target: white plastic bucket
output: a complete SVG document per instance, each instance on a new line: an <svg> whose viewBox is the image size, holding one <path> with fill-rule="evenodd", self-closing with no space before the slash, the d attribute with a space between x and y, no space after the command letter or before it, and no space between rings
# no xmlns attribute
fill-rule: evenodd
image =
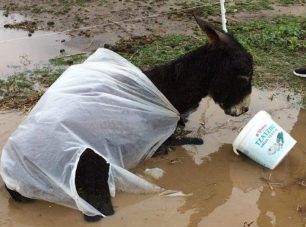
<svg viewBox="0 0 306 227"><path fill-rule="evenodd" d="M252 118L242 130L234 141L233 144L233 149L236 154L238 154L237 150L243 153L258 163L270 169L274 169L282 160L288 153L297 142L275 122L268 113L264 111L260 111Z"/></svg>

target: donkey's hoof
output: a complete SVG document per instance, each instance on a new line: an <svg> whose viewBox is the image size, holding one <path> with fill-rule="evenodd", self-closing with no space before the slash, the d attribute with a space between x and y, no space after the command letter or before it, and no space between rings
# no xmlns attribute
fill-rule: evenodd
<svg viewBox="0 0 306 227"><path fill-rule="evenodd" d="M84 214L84 217L85 221L90 222L95 222L99 221L104 217L99 215L93 216L88 216Z"/></svg>

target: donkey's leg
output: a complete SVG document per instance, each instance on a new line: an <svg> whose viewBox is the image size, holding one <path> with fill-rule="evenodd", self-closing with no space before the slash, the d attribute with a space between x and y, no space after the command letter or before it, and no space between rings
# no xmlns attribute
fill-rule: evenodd
<svg viewBox="0 0 306 227"><path fill-rule="evenodd" d="M173 146L190 145L201 145L204 143L203 139L194 137L187 137L177 138L173 136L170 136L158 149L154 154L153 156L164 155L168 154L169 148L169 147Z"/></svg>
<svg viewBox="0 0 306 227"><path fill-rule="evenodd" d="M188 137L176 138L171 136L165 141L163 145L169 146L173 146L188 145L202 145L204 143L203 139L194 137Z"/></svg>
<svg viewBox="0 0 306 227"><path fill-rule="evenodd" d="M15 191L10 189L5 185L6 190L7 190L12 198L17 202L23 202L25 203L34 201L34 199L31 199L23 196L19 193Z"/></svg>
<svg viewBox="0 0 306 227"><path fill-rule="evenodd" d="M81 156L77 168L76 173L76 177L75 181L78 194L81 197L98 210L103 214L107 216L114 214L108 183L109 165L103 158L90 149L86 149ZM103 216L89 216L85 215L85 220L90 221L96 221L100 220Z"/></svg>

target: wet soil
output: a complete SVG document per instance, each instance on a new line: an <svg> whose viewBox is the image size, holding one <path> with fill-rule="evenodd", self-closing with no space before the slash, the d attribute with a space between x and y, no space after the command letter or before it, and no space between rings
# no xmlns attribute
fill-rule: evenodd
<svg viewBox="0 0 306 227"><path fill-rule="evenodd" d="M181 191L187 196L171 197L157 194L149 195L136 195L118 192L113 201L116 214L99 222L90 225L93 226L222 226L304 226L306 222L306 146L305 138L306 132L306 111L299 108L300 97L284 90L280 91L259 90L253 89L251 106L249 112L237 118L226 116L221 109L208 98L203 99L200 106L190 117L186 127L195 135L202 137L206 143L200 146L190 146L178 147L167 155L152 158L142 163L132 171L166 189ZM257 164L243 155L238 156L233 153L231 144L242 126L256 113L262 109L267 110L279 124L293 136L298 142L292 150L275 170L271 171ZM0 186L0 226L82 226L86 225L80 212L72 209L41 201L29 204L16 204L9 196L1 181ZM0 114L1 136L0 134L1 148L11 133L22 119L23 115L18 113L11 112ZM158 180L152 179L143 173L146 168L162 168L165 172L164 176Z"/></svg>
<svg viewBox="0 0 306 227"><path fill-rule="evenodd" d="M0 1L0 9L8 9L0 11L0 58L2 59L0 63L0 78L6 78L9 74L27 69L33 69L40 63L47 63L49 59L64 54L89 53L105 44L114 44L121 38L127 39L136 36L142 36L176 34L185 34L190 35L199 30L188 10L177 14L171 15L164 13L170 11L181 10L192 6L180 4L176 1L123 1L113 2L110 4L106 1L90 1L83 5L77 4L67 5L55 2L51 4L44 1L25 1L11 0L9 1ZM302 5L290 5L285 7L279 6L273 6L275 10L264 10L256 13L242 12L238 12L234 15L228 18L229 23L234 23L254 18L271 17L279 15L289 15L306 16L306 8ZM215 22L220 22L219 15L207 17ZM129 20L123 23L117 21ZM131 18L136 20L129 21Z"/></svg>
<svg viewBox="0 0 306 227"><path fill-rule="evenodd" d="M60 50L65 50L65 55L74 54L82 52L81 48L85 48L84 45L88 45L85 41L83 45L79 44L79 39L73 40L69 35L43 31L34 31L33 24L37 26L36 22L28 21L27 18L16 13L12 13L7 17L2 15L3 11L0 10L0 64L0 79L4 79L15 72L22 72L29 69L36 69L39 65L48 63L49 59L62 55ZM27 35L31 34L31 36ZM33 32L35 33L28 33Z"/></svg>

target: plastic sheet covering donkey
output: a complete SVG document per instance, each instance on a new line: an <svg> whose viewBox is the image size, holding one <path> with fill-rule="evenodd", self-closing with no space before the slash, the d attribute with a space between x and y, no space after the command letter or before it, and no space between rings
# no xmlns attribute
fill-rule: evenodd
<svg viewBox="0 0 306 227"><path fill-rule="evenodd" d="M145 75L135 66L117 54L107 49L99 49L83 63L70 67L63 74L46 92L25 120L9 139L3 150L1 161L1 175L7 187L29 198L45 200L78 209L87 215L104 215L80 197L76 191L75 182L75 174L78 161L82 153L86 148L90 148L110 163L110 167L108 183L111 195L115 197L115 191L120 190L137 193L160 191L159 187L150 183L126 170L135 166L142 160L153 155L154 151L174 132L179 118L178 112Z"/></svg>

